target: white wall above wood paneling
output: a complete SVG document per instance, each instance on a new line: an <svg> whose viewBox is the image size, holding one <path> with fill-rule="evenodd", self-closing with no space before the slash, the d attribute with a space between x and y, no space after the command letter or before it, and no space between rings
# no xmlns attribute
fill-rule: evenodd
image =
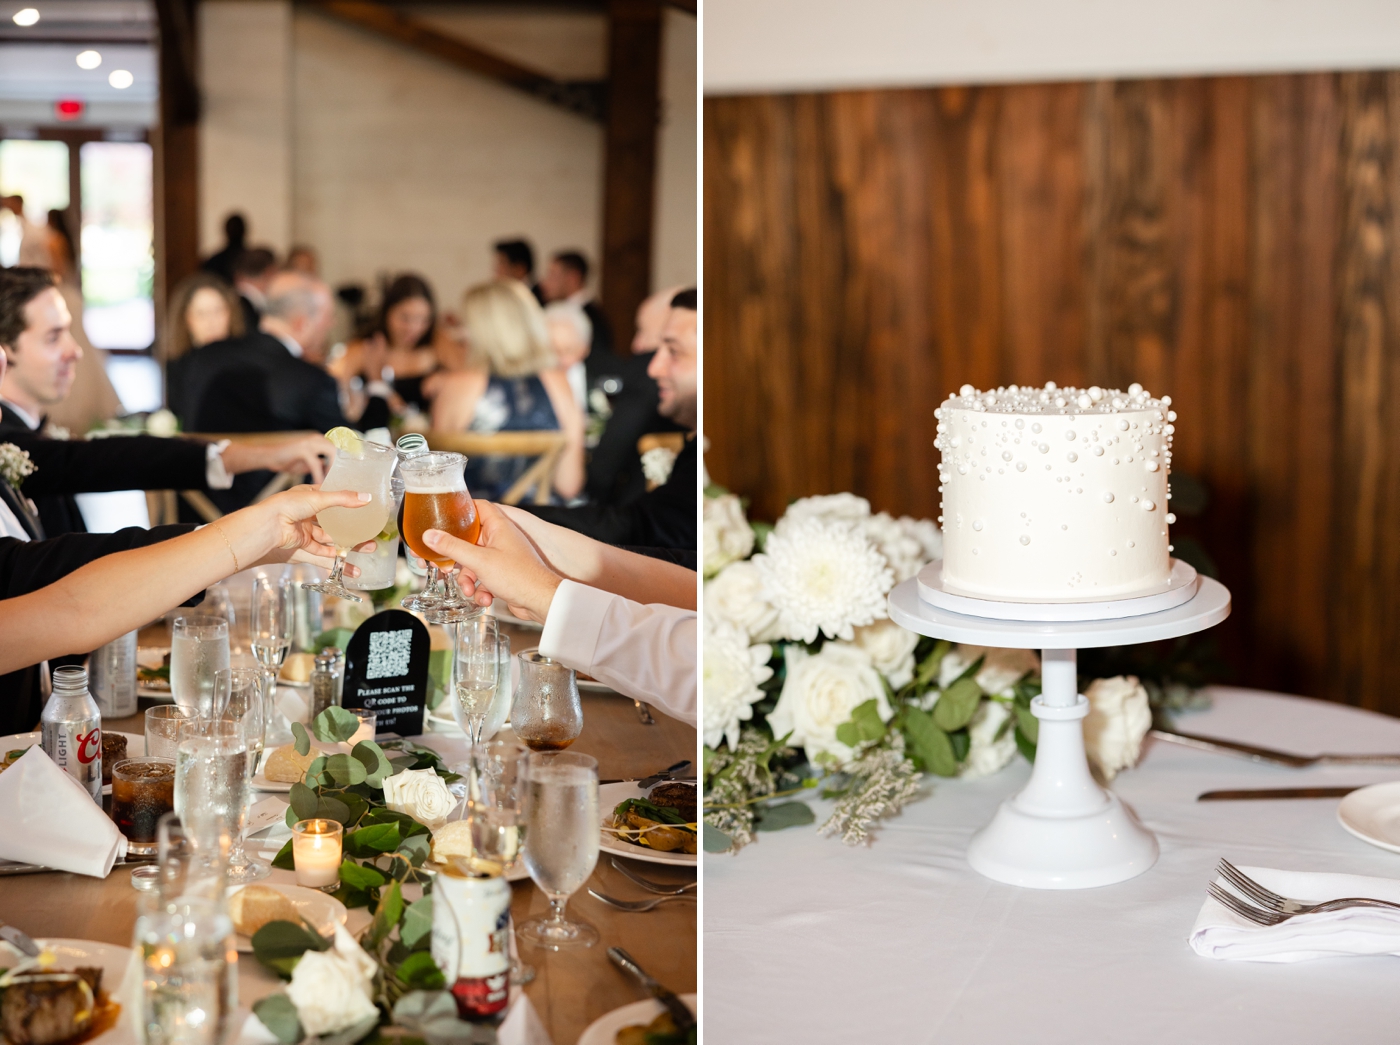
<svg viewBox="0 0 1400 1045"><path fill-rule="evenodd" d="M705 0L704 80L706 93L759 93L966 83L1066 80L1393 67L1400 65L1400 4L1393 0Z"/></svg>

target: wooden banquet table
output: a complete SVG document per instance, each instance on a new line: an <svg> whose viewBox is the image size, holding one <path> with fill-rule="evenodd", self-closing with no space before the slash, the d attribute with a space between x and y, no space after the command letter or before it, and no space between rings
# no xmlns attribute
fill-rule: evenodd
<svg viewBox="0 0 1400 1045"><path fill-rule="evenodd" d="M706 1032L713 1040L735 1045L774 1042L884 1042L988 1045L1121 1042L1214 1045L1395 1042L1400 1008L1395 957L1352 957L1279 964L1215 960L1195 955L1187 941L1220 856L1240 865L1400 878L1400 855L1371 846L1346 832L1335 817L1339 799L1197 802L1196 795L1211 789L1363 785L1400 778L1400 767L1322 766L1299 770L1260 764L1147 739L1141 764L1117 777L1112 788L1158 836L1162 856L1150 871L1118 885L1078 891L1021 890L981 877L965 863L967 841L1030 776L1021 758L995 777L966 781L933 779L932 792L881 827L872 846L849 848L808 828L770 832L736 855L705 856ZM1178 729L1307 754L1400 752L1400 720L1318 700L1212 687L1213 708L1178 716ZM829 803L817 800L819 824Z"/></svg>
<svg viewBox="0 0 1400 1045"><path fill-rule="evenodd" d="M696 903L667 903L647 913L623 913L588 896L588 887L611 896L636 900L647 896L611 866L604 851L589 882L569 900L568 911L598 927L601 941L592 948L551 953L520 942L520 957L536 968L536 979L524 988L555 1045L572 1045L589 1023L604 1013L639 999L639 991L612 966L604 953L609 946L623 946L648 971L679 994L697 990ZM120 865L104 880L59 871L0 878L0 920L37 937L77 938L130 946L137 910L137 894L128 881L131 865ZM616 692L581 691L585 729L571 749L597 757L600 779L637 779L697 754L696 730L656 712L654 725L642 725L632 701ZM239 1001L245 1007L277 989L280 981L248 954L239 959ZM512 914L517 922L545 911L548 899L527 878L513 884ZM629 866L652 880L681 884L696 879L695 870L631 861ZM433 733L415 739L441 752L449 763L463 758L467 746L462 738ZM107 729L140 734L144 730L143 715L107 721ZM369 922L362 908L349 913L352 933ZM274 880L293 881L291 872L274 871ZM259 852L254 839L247 851Z"/></svg>

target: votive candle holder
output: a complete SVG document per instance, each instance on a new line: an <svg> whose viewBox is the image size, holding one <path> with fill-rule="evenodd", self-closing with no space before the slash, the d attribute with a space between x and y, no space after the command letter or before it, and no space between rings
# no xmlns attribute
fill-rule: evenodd
<svg viewBox="0 0 1400 1045"><path fill-rule="evenodd" d="M334 891L339 885L339 872L342 861L343 827L338 821L315 818L300 821L293 826L293 854L297 885L327 891Z"/></svg>

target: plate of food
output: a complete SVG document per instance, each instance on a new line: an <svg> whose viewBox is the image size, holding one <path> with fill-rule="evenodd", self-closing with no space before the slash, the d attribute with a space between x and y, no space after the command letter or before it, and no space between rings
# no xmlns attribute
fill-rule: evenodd
<svg viewBox="0 0 1400 1045"><path fill-rule="evenodd" d="M4 992L4 1023L7 1030L13 1020L34 1033L42 1022L43 1040L54 1044L81 1038L82 1042L116 1042L130 1037L130 1027L119 1028L123 1007L113 999L119 995L132 957L131 948L92 941L48 938L34 941L56 959L41 972L34 967L35 978L29 982L21 972ZM0 967L20 970L36 964L7 943L0 943Z"/></svg>
<svg viewBox="0 0 1400 1045"><path fill-rule="evenodd" d="M301 688L309 687L311 673L314 667L314 654L306 652L292 652L287 654L278 676L277 682L278 686L289 686Z"/></svg>
<svg viewBox="0 0 1400 1045"><path fill-rule="evenodd" d="M111 794L111 769L117 762L126 758L143 756L145 752L145 736L114 731L102 731L103 794ZM0 736L0 773L8 768L32 746L41 743L42 734L38 731Z"/></svg>
<svg viewBox="0 0 1400 1045"><path fill-rule="evenodd" d="M345 925L348 915L345 906L334 897L320 891L290 884L272 884L263 882L230 887L227 893L229 915L236 930L235 945L240 952L252 953L251 936L267 924L274 921L303 922L324 938L332 936L336 924Z"/></svg>
<svg viewBox="0 0 1400 1045"><path fill-rule="evenodd" d="M606 1013L588 1026L578 1040L578 1045L692 1045L697 1040L694 1028L686 1034L678 1032L670 1015L661 1002L655 999L644 999ZM694 993L677 996L693 1014L697 1011L697 997Z"/></svg>
<svg viewBox="0 0 1400 1045"><path fill-rule="evenodd" d="M664 781L644 790L631 781L602 785L599 789L602 837L601 848L611 854L653 863L687 866L697 865L697 788L692 781Z"/></svg>
<svg viewBox="0 0 1400 1045"><path fill-rule="evenodd" d="M306 772L312 761L322 753L313 745L312 750L305 756L298 754L294 744L285 744L266 753L262 763L252 781L253 788L260 792L289 793L292 785L304 780Z"/></svg>
<svg viewBox="0 0 1400 1045"><path fill-rule="evenodd" d="M170 683L170 647L139 647L137 651L137 695L160 701L173 701Z"/></svg>

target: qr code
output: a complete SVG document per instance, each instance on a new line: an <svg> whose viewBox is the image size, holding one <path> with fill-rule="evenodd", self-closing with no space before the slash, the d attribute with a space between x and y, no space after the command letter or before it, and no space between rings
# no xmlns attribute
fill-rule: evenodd
<svg viewBox="0 0 1400 1045"><path fill-rule="evenodd" d="M372 633L369 637L369 652L365 676L366 680L402 676L408 674L411 651L412 630L406 629L400 631Z"/></svg>

